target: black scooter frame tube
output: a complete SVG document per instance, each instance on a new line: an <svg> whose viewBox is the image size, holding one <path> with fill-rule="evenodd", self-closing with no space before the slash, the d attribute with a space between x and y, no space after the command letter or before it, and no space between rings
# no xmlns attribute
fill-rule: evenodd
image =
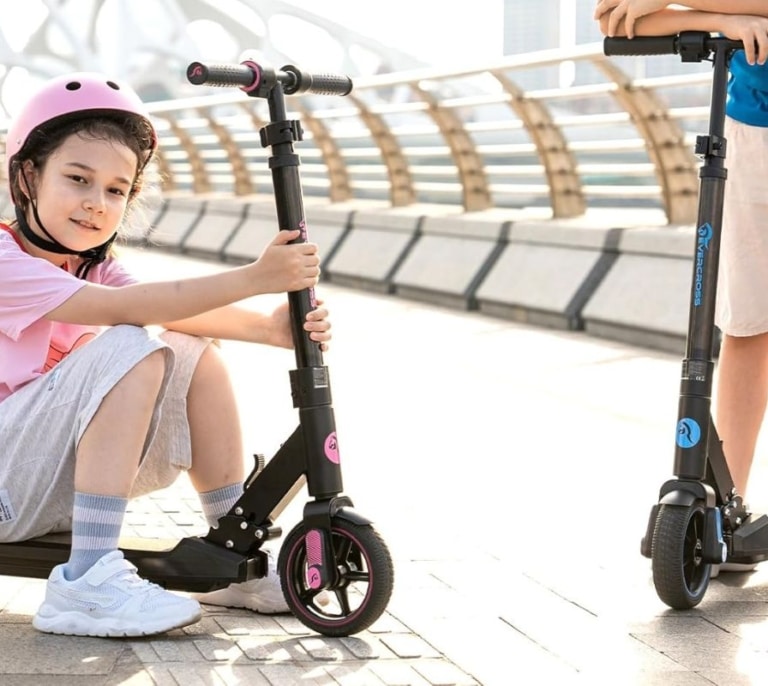
<svg viewBox="0 0 768 686"><path fill-rule="evenodd" d="M300 425L257 477L249 480L245 492L233 508L205 538L244 554L255 553L263 541L275 535L271 524L285 496L302 476L306 476L308 494L315 499L305 505L303 521L306 530L318 530L324 542L326 559L332 559L331 538L332 518L352 507L352 501L347 496L339 496L343 488L328 369L324 366L320 345L312 341L303 327L307 314L317 306L314 288L288 293L291 324L297 368L290 373L294 408L298 408ZM307 242L307 232L299 170L300 159L294 150L294 143L301 140L303 134L299 121L288 120L284 94L305 91L333 94L347 94L353 85L348 78L329 75L308 75L290 64L278 72L249 61L237 66L192 64L188 69L188 76L201 68L206 75L204 82L220 85L239 85L249 96L266 98L271 121L260 130L261 145L273 151L268 163L271 169L279 228L283 230L299 229L301 233L296 242ZM333 583L334 566L330 566L326 585ZM366 521L350 512L346 515L358 522Z"/></svg>
<svg viewBox="0 0 768 686"><path fill-rule="evenodd" d="M333 503L333 498L342 491L341 470L337 459L338 451L328 369L324 365L319 344L312 341L302 327L307 313L316 307L313 288L288 294L297 369L291 372L291 386L294 406L299 410L300 426L269 462L266 467L246 490L232 512L221 520L217 529L211 529L206 538L244 553L252 552L269 535L264 529L272 520L286 489L286 480L290 487L306 473L308 493L313 497L327 500L327 506L305 509L305 520L309 518L308 527L330 531L332 517L340 508L353 505L347 497ZM282 84L273 72L267 72L252 63L250 68L259 69L260 88L249 91L250 95L267 98L271 122L261 130L261 145L273 149L269 164L272 174L279 229L283 230L300 229L301 235L298 241L307 241L307 234L299 172L300 158L294 151L294 142L301 140L302 132L299 122L288 120Z"/></svg>

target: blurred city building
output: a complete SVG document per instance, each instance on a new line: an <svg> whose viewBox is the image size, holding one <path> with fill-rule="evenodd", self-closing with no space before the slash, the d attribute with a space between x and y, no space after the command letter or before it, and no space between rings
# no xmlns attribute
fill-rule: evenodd
<svg viewBox="0 0 768 686"><path fill-rule="evenodd" d="M563 48L602 41L603 37L593 16L595 3L584 0L538 0L531 2L520 0L504 0L504 29L503 46L504 54L508 55ZM527 90L561 88L600 82L606 78L592 64L584 63L578 64L566 63L550 68L521 74L517 80L518 85ZM701 73L703 66L699 64L682 63L676 56L634 57L612 58L611 62L633 79L662 77L690 73ZM678 89L670 106L683 104L692 96L688 90Z"/></svg>

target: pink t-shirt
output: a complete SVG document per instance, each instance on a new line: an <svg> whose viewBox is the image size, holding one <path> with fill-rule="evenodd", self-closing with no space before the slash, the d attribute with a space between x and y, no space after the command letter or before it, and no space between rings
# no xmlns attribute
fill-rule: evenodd
<svg viewBox="0 0 768 686"><path fill-rule="evenodd" d="M91 340L101 331L101 327L79 325L48 321L45 316L77 292L86 282L43 259L31 256L23 250L12 233L4 225L0 225L0 402L27 383L48 371L75 349ZM111 258L91 268L86 281L111 286L120 286L137 282L115 259Z"/></svg>

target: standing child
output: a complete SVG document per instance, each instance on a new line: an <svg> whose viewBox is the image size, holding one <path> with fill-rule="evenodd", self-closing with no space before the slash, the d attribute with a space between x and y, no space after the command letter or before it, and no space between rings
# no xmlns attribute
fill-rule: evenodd
<svg viewBox="0 0 768 686"><path fill-rule="evenodd" d="M168 486L185 471L200 496L205 519L213 526L243 493L244 464L238 413L227 371L213 339L234 339L291 348L292 343L287 303L268 316L233 304L257 294L293 291L316 285L320 273L317 247L307 243L289 244L300 232L279 230L256 262L208 276L165 282L138 283L119 263L110 249L127 212L137 202L145 170L157 145L157 135L138 96L127 87L96 73L76 73L50 80L26 103L10 125L6 143L6 162L16 220L0 226L0 531L0 542L19 541L58 531L72 531L72 550L68 562L53 569L47 582L45 598L32 623L40 631L78 635L128 636L163 632L198 621L201 614L198 600L169 592L140 578L117 546L128 499ZM268 576L200 597L205 602L242 606L269 613L287 611L273 563ZM325 308L318 308L308 314L304 329L323 349L331 337ZM166 330L157 338L142 327L160 323Z"/></svg>
<svg viewBox="0 0 768 686"><path fill-rule="evenodd" d="M716 324L723 334L718 366L718 383L715 421L736 490L745 497L756 444L768 401L768 233L765 226L768 207L765 198L764 181L768 168L768 4L762 0L687 0L681 4L688 9L667 8L670 3L660 0L598 0L595 14L605 35L670 35L689 30L716 32L744 42L745 49L734 54L731 61L725 124L728 176L724 201L722 238L717 291ZM744 569L743 565L723 565L722 569Z"/></svg>

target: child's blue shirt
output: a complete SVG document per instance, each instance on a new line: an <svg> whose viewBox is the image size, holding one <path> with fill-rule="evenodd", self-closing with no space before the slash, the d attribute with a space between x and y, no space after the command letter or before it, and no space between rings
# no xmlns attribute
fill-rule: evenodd
<svg viewBox="0 0 768 686"><path fill-rule="evenodd" d="M768 127L768 64L751 66L747 63L743 51L739 50L733 54L730 65L730 76L728 86L728 97L726 105L726 114L732 118L749 125L756 126Z"/></svg>

